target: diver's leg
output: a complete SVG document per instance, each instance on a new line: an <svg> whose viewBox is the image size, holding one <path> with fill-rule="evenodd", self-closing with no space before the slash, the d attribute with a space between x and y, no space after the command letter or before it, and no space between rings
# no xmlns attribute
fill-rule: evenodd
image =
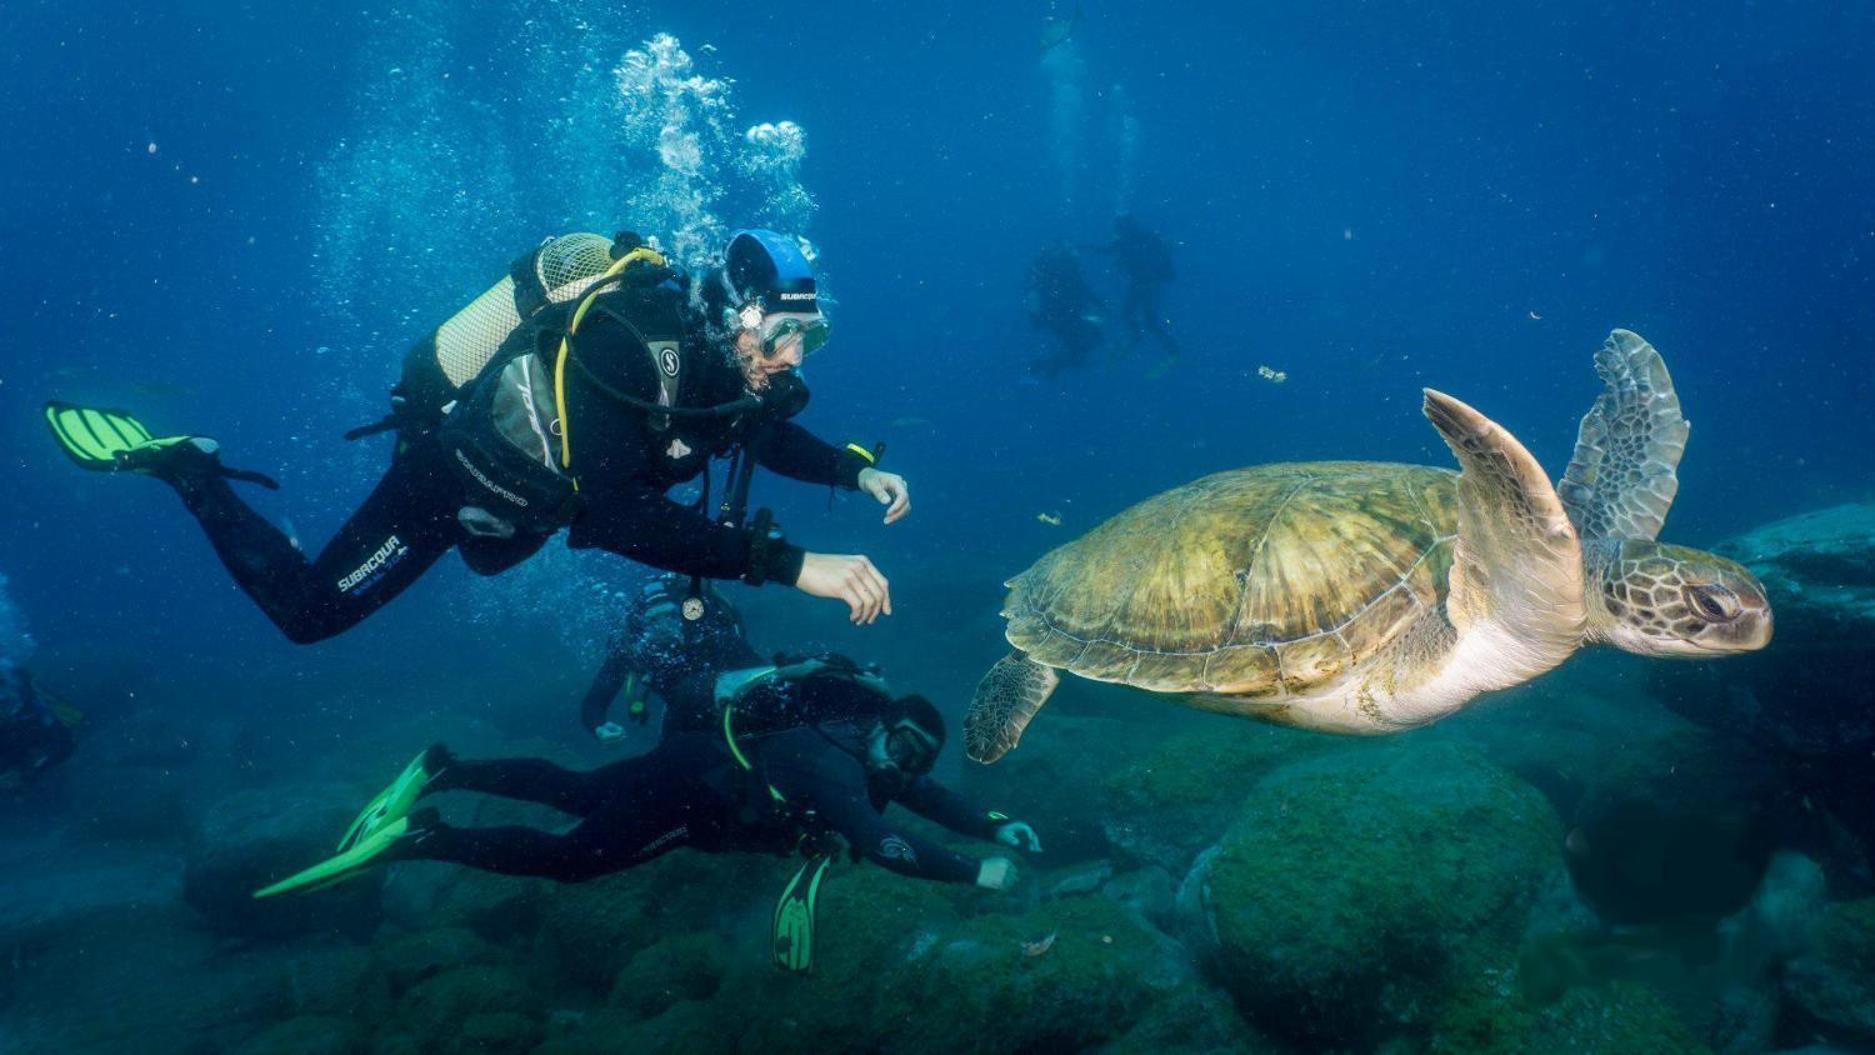
<svg viewBox="0 0 1875 1055"><path fill-rule="evenodd" d="M1144 283L1135 283L1128 287L1124 311L1127 345L1129 351L1137 347L1150 326L1150 319L1153 311L1151 293Z"/></svg>
<svg viewBox="0 0 1875 1055"><path fill-rule="evenodd" d="M571 884L634 867L691 842L708 830L720 812L704 799L708 791L694 776L693 767L699 762L692 738L684 738L674 750L667 745L639 758L621 762L586 775L602 797L574 829L559 835L527 827L457 828L433 822L411 848L408 856L447 861L502 874L541 877Z"/></svg>
<svg viewBox="0 0 1875 1055"><path fill-rule="evenodd" d="M455 515L451 477L424 445L400 455L370 495L314 561L309 561L281 532L238 497L223 477L190 475L173 481L184 502L202 525L212 546L238 584L291 641L310 644L351 628L398 595L463 537Z"/></svg>
<svg viewBox="0 0 1875 1055"><path fill-rule="evenodd" d="M634 661L638 658L630 640L623 634L615 635L609 643L606 658L582 700L580 711L581 724L590 732L597 732L606 722L611 703L634 670Z"/></svg>
<svg viewBox="0 0 1875 1055"><path fill-rule="evenodd" d="M1169 330L1168 323L1160 303L1159 291L1155 286L1143 299L1142 320L1147 329L1164 348L1167 358L1172 359L1179 358L1181 353L1179 345Z"/></svg>
<svg viewBox="0 0 1875 1055"><path fill-rule="evenodd" d="M572 815L584 816L597 807L600 794L616 775L607 773L616 767L633 765L642 759L627 759L598 770L582 772L565 768L545 759L527 757L471 761L453 760L426 786L425 795L458 790L485 794L544 805Z"/></svg>

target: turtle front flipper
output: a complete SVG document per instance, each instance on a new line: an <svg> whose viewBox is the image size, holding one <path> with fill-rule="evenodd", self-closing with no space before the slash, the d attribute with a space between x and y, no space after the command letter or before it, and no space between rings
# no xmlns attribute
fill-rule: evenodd
<svg viewBox="0 0 1875 1055"><path fill-rule="evenodd" d="M1573 457L1557 489L1582 539L1612 538L1656 539L1678 488L1676 470L1690 432L1664 361L1650 343L1631 331L1615 329L1595 356L1595 367L1606 388L1582 421Z"/></svg>
<svg viewBox="0 0 1875 1055"><path fill-rule="evenodd" d="M1574 527L1542 467L1513 435L1462 401L1427 388L1423 410L1460 461L1457 528L1446 613L1463 638L1472 637L1464 678L1478 691L1520 683L1559 664L1581 645L1587 618L1581 550Z"/></svg>
<svg viewBox="0 0 1875 1055"><path fill-rule="evenodd" d="M980 682L964 724L966 751L971 759L984 764L993 763L1016 746L1023 732L1057 686L1059 679L1054 669L1031 660L1022 651L1013 651L993 665Z"/></svg>

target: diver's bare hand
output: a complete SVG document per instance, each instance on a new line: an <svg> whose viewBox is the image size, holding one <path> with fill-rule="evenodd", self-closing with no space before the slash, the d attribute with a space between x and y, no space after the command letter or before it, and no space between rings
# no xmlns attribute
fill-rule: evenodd
<svg viewBox="0 0 1875 1055"><path fill-rule="evenodd" d="M812 596L842 600L849 605L851 622L870 625L880 614L892 615L889 582L864 555L835 555L807 553L795 584L796 588Z"/></svg>
<svg viewBox="0 0 1875 1055"><path fill-rule="evenodd" d="M907 481L900 475L868 467L861 470L857 480L858 488L873 497L883 505L888 506L883 522L888 525L896 522L908 514L911 508Z"/></svg>

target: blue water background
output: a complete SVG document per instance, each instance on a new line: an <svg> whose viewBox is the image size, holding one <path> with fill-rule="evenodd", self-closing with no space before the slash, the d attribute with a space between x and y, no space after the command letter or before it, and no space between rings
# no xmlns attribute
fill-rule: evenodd
<svg viewBox="0 0 1875 1055"><path fill-rule="evenodd" d="M452 560L368 627L310 652L286 645L232 586L171 496L152 483L84 477L54 451L36 414L49 396L126 404L161 431L203 430L223 439L230 463L279 474L286 491L256 500L316 548L370 486L385 451L340 442L341 430L376 416L403 349L549 232L629 225L591 176L620 167L602 123L560 127L568 93L600 91L621 54L658 31L677 35L708 75L732 78L742 123L789 118L809 131L804 182L820 203L810 227L837 302L835 342L809 365L812 427L833 438L888 442L889 465L913 481L916 515L886 531L860 502L766 481L757 495L811 549L870 553L899 586L897 622L851 637L828 605L770 591L761 604L857 650L926 652L935 629L964 679L996 653L997 581L1132 501L1214 470L1267 461L1339 457L1450 463L1416 402L1422 385L1458 394L1512 430L1557 474L1597 388L1588 358L1611 326L1636 328L1666 354L1694 428L1667 537L1697 545L1818 504L1870 497L1875 395L1875 10L1806 3L1145 5L1089 2L1075 40L1083 121L1068 175L1053 127L1059 95L1039 52L1040 5L728 4L378 7L214 1L161 5L11 3L0 53L1 428L7 514L0 518L0 566L45 647L315 679L355 661L394 665L417 643L481 640L457 625L500 590L554 617L586 604L586 586L560 575L475 583ZM1173 241L1180 274L1165 302L1187 356L1155 381L1143 355L1036 385L1024 378L1037 339L1022 316L1022 275L1047 238L1101 241L1127 187L1134 212ZM359 239L382 241L387 280L351 280L357 303L335 306L315 232L334 221L317 174L351 142L402 123L411 205ZM451 178L508 208L422 211ZM1119 84L1140 132L1131 163L1115 139ZM499 670L499 652L450 659ZM428 116L396 108L412 98L440 107ZM1287 371L1281 386L1257 378L1260 364Z"/></svg>

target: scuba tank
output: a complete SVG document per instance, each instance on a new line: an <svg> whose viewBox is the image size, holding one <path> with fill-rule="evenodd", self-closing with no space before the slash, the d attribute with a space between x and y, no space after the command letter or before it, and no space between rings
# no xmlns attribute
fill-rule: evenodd
<svg viewBox="0 0 1875 1055"><path fill-rule="evenodd" d="M881 717L892 699L891 685L872 668L862 667L847 657L829 654L787 664L726 672L717 678L714 694L726 743L740 766L746 770L752 767L741 748L745 742L804 726ZM804 690L818 687L817 699L810 703Z"/></svg>
<svg viewBox="0 0 1875 1055"><path fill-rule="evenodd" d="M550 306L570 303L634 259L632 254L645 243L629 231L612 240L597 234L580 232L549 238L510 265L509 273L415 344L405 355L399 380L391 391L392 412L380 421L348 431L345 438L354 440L392 429L432 429L452 408L460 392L486 370L515 332Z"/></svg>

